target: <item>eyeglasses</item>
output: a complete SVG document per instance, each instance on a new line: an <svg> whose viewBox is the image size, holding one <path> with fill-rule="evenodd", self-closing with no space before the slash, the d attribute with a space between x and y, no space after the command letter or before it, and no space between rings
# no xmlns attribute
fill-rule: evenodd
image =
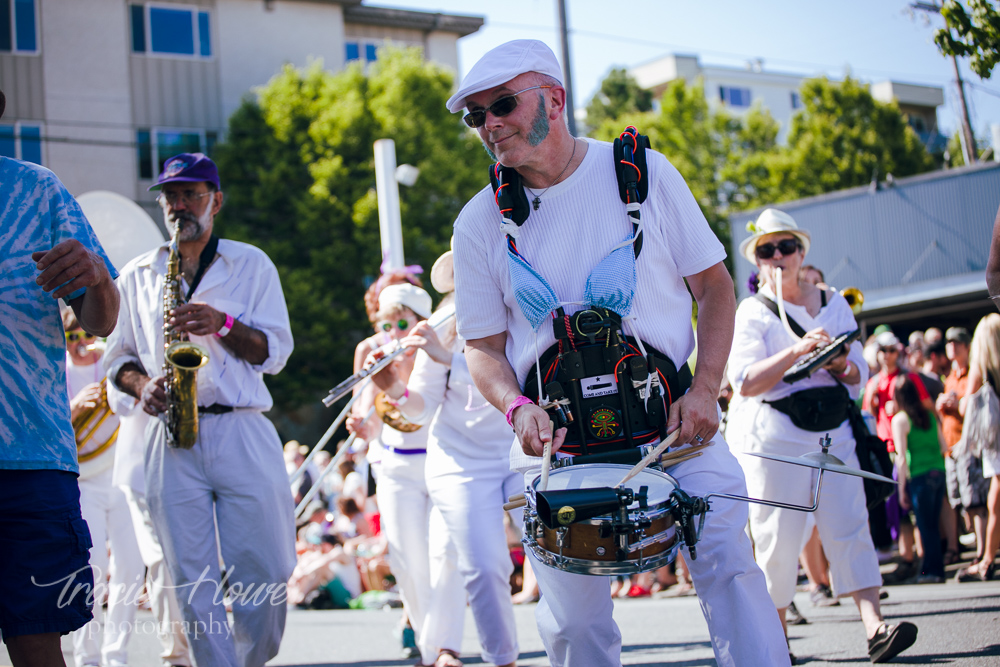
<svg viewBox="0 0 1000 667"><path fill-rule="evenodd" d="M97 337L95 335L85 332L80 332L74 331L72 332L66 332L65 336L67 341L71 343L75 342L82 339L85 340L93 340Z"/></svg>
<svg viewBox="0 0 1000 667"><path fill-rule="evenodd" d="M759 259L769 259L773 257L777 249L784 257L796 253L801 247L800 242L796 239L783 239L775 244L767 243L757 245L755 249L755 256Z"/></svg>
<svg viewBox="0 0 1000 667"><path fill-rule="evenodd" d="M388 333L394 328L402 332L407 330L410 326L410 321L404 318L394 322L383 320L376 323L376 328L384 332Z"/></svg>
<svg viewBox="0 0 1000 667"><path fill-rule="evenodd" d="M182 192L162 192L156 199L162 208L168 205L175 206L179 202L186 206L191 206L201 199L214 194L214 192L197 193L195 190L185 190Z"/></svg>
<svg viewBox="0 0 1000 667"><path fill-rule="evenodd" d="M464 116L464 120L469 127L476 128L482 127L485 123L487 111L497 117L503 117L514 111L518 107L517 95L531 90L545 88L551 88L551 85L537 85L500 98L488 107L484 109L478 109L470 112Z"/></svg>

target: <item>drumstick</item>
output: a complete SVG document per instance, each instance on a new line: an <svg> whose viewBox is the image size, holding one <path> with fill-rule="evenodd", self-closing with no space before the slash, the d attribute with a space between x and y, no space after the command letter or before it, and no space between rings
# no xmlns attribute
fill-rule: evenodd
<svg viewBox="0 0 1000 667"><path fill-rule="evenodd" d="M504 504L503 509L507 511L523 507L527 505L527 499L522 495L520 498Z"/></svg>
<svg viewBox="0 0 1000 667"><path fill-rule="evenodd" d="M635 465L616 486L622 486L637 475L653 461L676 440L680 431L680 427L670 434L661 442L646 456Z"/></svg>
<svg viewBox="0 0 1000 667"><path fill-rule="evenodd" d="M515 494L510 496L509 495L508 502L512 502L525 498L525 494L523 493L518 493L520 494Z"/></svg>
<svg viewBox="0 0 1000 667"><path fill-rule="evenodd" d="M548 480L551 462L552 444L552 438L554 438L555 430L554 422L550 420L550 439L544 443L543 457L541 475L538 490L543 491L547 490Z"/></svg>

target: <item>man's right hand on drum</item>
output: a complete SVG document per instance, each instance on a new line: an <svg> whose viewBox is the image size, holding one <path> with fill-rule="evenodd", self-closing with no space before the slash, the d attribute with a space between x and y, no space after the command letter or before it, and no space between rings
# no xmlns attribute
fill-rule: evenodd
<svg viewBox="0 0 1000 667"><path fill-rule="evenodd" d="M524 453L533 456L543 456L545 442L551 441L553 454L561 447L568 431L565 427L556 430L553 435L550 416L546 411L534 404L526 404L518 407L513 411L511 419L516 435Z"/></svg>

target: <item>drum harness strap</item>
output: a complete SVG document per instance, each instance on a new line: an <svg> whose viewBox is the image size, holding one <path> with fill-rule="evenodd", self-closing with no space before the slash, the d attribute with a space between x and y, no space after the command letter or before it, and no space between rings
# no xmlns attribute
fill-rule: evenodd
<svg viewBox="0 0 1000 667"><path fill-rule="evenodd" d="M629 317L635 290L635 261L641 253L643 241L641 206L648 194L646 155L649 139L629 125L614 143L614 158L619 194L632 226L632 234L616 245L592 273L587 283L586 302L561 302L546 281L519 251L517 241L521 227L528 219L530 208L519 173L496 162L489 172L506 239L512 287L521 310L535 331L535 366L523 390L551 414L557 428L575 426L564 447L570 454L602 453L641 446L665 437L668 404L683 391L686 377L679 377L673 362L655 350L649 353L637 333L634 316ZM538 328L546 321L551 320L556 343L539 358L537 339ZM584 305L586 309L567 316L565 305ZM621 286L622 275L631 276L632 285ZM623 325L628 324L632 337L622 334Z"/></svg>

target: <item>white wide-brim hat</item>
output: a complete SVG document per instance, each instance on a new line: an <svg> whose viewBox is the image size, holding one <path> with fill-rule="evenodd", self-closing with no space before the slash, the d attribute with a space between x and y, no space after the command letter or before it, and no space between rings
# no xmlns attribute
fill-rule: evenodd
<svg viewBox="0 0 1000 667"><path fill-rule="evenodd" d="M380 293L378 299L378 306L380 311L394 304L402 305L409 308L416 314L425 319L429 318L432 312L432 298L424 289L405 283L387 286Z"/></svg>
<svg viewBox="0 0 1000 667"><path fill-rule="evenodd" d="M466 105L465 101L468 96L503 84L522 74L529 72L537 72L553 78L562 84L563 76L562 70L554 53L545 43L538 40L523 39L510 41L491 50L481 57L464 78L457 91L446 103L448 110L453 113L459 112Z"/></svg>
<svg viewBox="0 0 1000 667"><path fill-rule="evenodd" d="M739 251L747 260L756 265L755 250L760 240L765 236L777 233L789 233L798 238L802 245L804 254L808 253L811 243L811 238L808 232L799 228L792 216L778 209L768 208L759 215L756 221L748 222L746 228L752 234L740 244Z"/></svg>
<svg viewBox="0 0 1000 667"><path fill-rule="evenodd" d="M439 257L434 263L430 272L430 280L433 287L439 294L446 294L455 290L454 272L454 265L453 250L448 250Z"/></svg>

